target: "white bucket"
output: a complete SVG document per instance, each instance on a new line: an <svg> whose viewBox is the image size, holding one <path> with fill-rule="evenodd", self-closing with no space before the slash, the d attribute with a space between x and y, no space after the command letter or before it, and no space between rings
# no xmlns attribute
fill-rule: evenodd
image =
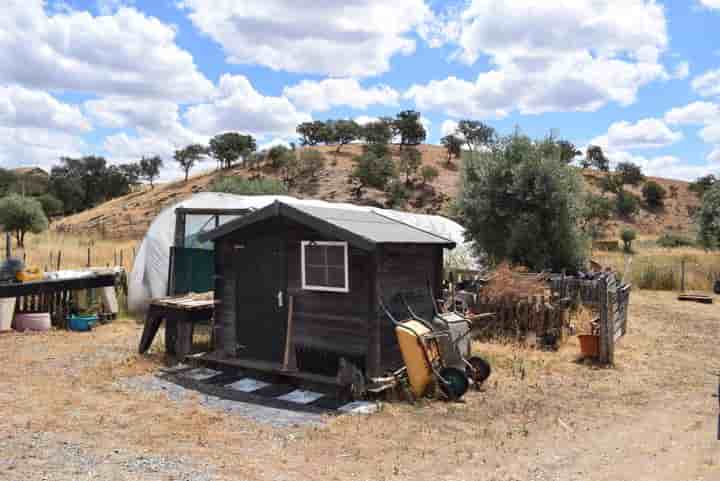
<svg viewBox="0 0 720 481"><path fill-rule="evenodd" d="M0 332L5 331L11 330L12 323L14 315L16 298L0 298Z"/></svg>

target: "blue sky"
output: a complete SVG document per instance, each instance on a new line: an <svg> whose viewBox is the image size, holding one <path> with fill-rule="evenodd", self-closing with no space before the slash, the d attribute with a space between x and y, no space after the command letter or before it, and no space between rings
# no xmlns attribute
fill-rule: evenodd
<svg viewBox="0 0 720 481"><path fill-rule="evenodd" d="M601 145L613 161L635 161L651 174L688 179L720 170L720 45L712 40L720 24L720 0L655 1L651 0L558 0L550 3L527 0L306 0L153 0L9 0L0 23L0 65L0 166L39 165L48 168L62 155L100 154L117 163L137 159L144 155L162 155L168 164L165 179L180 175L170 160L175 149L225 131L253 133L261 146L296 140L294 126L309 119L354 118L361 121L411 108L421 112L434 144L461 118L481 119L507 134L517 126L533 137L543 137L551 131L583 148L591 143Z"/></svg>

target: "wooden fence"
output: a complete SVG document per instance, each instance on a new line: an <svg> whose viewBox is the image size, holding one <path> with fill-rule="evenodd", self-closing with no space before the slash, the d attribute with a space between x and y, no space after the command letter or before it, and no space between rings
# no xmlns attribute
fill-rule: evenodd
<svg viewBox="0 0 720 481"><path fill-rule="evenodd" d="M627 320L631 288L630 284L622 285L615 276L609 275L599 280L600 301L599 305L600 317L600 345L599 362L607 364L614 364L615 345L627 332Z"/></svg>
<svg viewBox="0 0 720 481"><path fill-rule="evenodd" d="M483 326L484 333L489 336L501 334L508 335L524 336L529 332L533 332L539 336L553 335L561 338L569 318L567 306L553 301L550 296L531 296L524 299L520 299L507 297L499 299L495 298L491 299L480 294L472 307L473 312L482 313L494 313L496 318Z"/></svg>
<svg viewBox="0 0 720 481"><path fill-rule="evenodd" d="M550 288L554 296L564 299L568 299L573 303L578 303L592 307L597 307L600 302L600 292L602 288L599 279L582 279L560 275L553 275L549 280Z"/></svg>

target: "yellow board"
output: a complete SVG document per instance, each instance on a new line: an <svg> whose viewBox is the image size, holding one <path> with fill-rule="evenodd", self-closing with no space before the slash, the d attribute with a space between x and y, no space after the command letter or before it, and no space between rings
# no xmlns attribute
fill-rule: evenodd
<svg viewBox="0 0 720 481"><path fill-rule="evenodd" d="M16 279L21 282L25 282L37 280L42 280L44 277L44 272L38 267L29 267L24 270L16 273Z"/></svg>
<svg viewBox="0 0 720 481"><path fill-rule="evenodd" d="M432 332L422 324L416 321L405 321L402 325L395 328L401 353L407 369L411 390L416 397L420 397L424 395L427 390L429 385L433 382L433 372L427 358L434 361L438 357L437 349L429 348L430 352L426 352L426 349L419 337Z"/></svg>

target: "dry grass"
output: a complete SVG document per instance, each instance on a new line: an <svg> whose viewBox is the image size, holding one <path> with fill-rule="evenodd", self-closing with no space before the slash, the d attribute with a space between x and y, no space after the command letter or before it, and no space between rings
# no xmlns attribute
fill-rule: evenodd
<svg viewBox="0 0 720 481"><path fill-rule="evenodd" d="M13 255L27 260L25 264L38 266L46 270L57 270L58 255L60 255L61 269L81 268L88 266L88 249L90 252L90 267L103 267L121 265L130 270L134 261L134 255L141 242L134 240L123 240L103 239L97 234L84 236L69 234L65 234L50 230L38 235L27 235L24 249L17 248L13 243Z"/></svg>

